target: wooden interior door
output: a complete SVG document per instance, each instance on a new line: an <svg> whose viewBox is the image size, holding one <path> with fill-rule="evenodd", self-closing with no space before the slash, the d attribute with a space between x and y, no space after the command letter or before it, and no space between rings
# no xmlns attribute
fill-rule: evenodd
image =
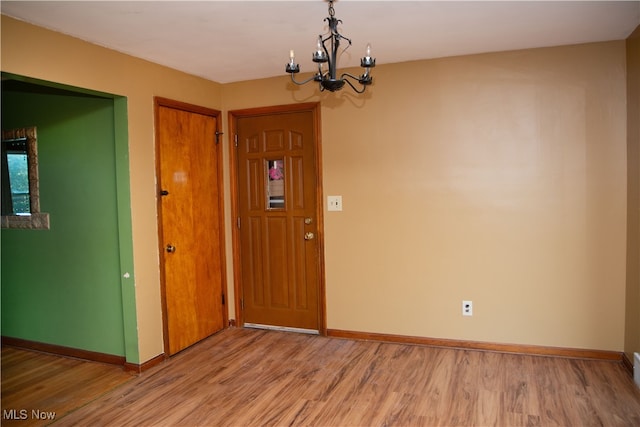
<svg viewBox="0 0 640 427"><path fill-rule="evenodd" d="M216 141L219 112L156 98L156 122L159 181L160 242L164 317L165 349L167 354L172 355L222 329L225 325L226 313L223 309L224 299L224 257L223 246L221 151Z"/></svg>
<svg viewBox="0 0 640 427"><path fill-rule="evenodd" d="M244 325L282 327L318 331L322 329L321 290L321 221L318 203L317 133L315 111L308 110L238 117L235 122L236 129L238 222L241 287L241 307Z"/></svg>

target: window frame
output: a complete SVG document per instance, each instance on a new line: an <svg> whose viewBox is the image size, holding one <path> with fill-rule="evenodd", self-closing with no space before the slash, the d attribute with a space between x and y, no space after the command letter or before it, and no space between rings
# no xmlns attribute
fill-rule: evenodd
<svg viewBox="0 0 640 427"><path fill-rule="evenodd" d="M1 228L34 229L50 229L49 214L40 211L39 175L38 168L37 129L34 125L30 127L19 128L2 131L2 142L22 139L26 139L26 143L28 167L30 214L26 215L1 215Z"/></svg>

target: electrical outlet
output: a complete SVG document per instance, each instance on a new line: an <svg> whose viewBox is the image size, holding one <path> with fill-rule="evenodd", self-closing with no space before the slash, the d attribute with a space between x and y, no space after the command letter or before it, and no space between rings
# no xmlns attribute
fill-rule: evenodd
<svg viewBox="0 0 640 427"><path fill-rule="evenodd" d="M472 316L473 314L473 305L472 301L467 300L463 300L462 303L462 315L465 316Z"/></svg>

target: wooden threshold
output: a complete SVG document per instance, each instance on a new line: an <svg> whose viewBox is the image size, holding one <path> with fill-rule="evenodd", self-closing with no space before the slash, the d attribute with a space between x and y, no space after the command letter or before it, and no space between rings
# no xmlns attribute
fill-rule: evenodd
<svg viewBox="0 0 640 427"><path fill-rule="evenodd" d="M327 336L331 337L358 340L377 341L395 343L409 344L459 349L489 351L515 354L562 357L581 359L606 360L620 362L624 361L622 352L542 346L534 345L505 344L460 340L434 338L398 335L340 330L334 329L327 329Z"/></svg>

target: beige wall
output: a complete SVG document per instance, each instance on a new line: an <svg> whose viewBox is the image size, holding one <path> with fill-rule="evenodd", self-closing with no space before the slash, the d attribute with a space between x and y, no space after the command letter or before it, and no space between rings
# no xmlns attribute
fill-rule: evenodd
<svg viewBox="0 0 640 427"><path fill-rule="evenodd" d="M626 317L625 352L629 360L633 361L633 352L640 352L640 28L639 26L627 41L627 86L628 104L627 124L628 154L628 183L627 258Z"/></svg>
<svg viewBox="0 0 640 427"><path fill-rule="evenodd" d="M221 85L162 67L14 20L2 15L2 71L128 97L131 196L134 248L134 261L140 359L143 362L163 352L162 325L159 279L159 266L156 209L153 96L162 96L217 109L221 108Z"/></svg>
<svg viewBox="0 0 640 427"><path fill-rule="evenodd" d="M329 329L336 329L484 341L600 349L622 351L624 331L626 209L625 42L595 44L472 56L380 66L375 69L373 90L365 101L346 92L322 97L322 134L324 194L343 196L344 212L325 212L327 313ZM315 100L307 89L292 95L285 90L286 78L224 85L224 109ZM474 317L461 317L461 300L474 300Z"/></svg>
<svg viewBox="0 0 640 427"><path fill-rule="evenodd" d="M162 352L155 188L152 96L157 95L223 110L321 100L324 195L343 195L344 212L325 212L325 248L328 328L505 343L531 344L622 351L624 343L626 212L626 109L624 41L463 57L380 66L374 70L375 85L364 99L348 93L315 95L313 86L290 90L287 77L221 85L193 77L2 17L2 71L128 96L134 248L141 362ZM460 306L463 299L474 300L474 317L462 318ZM227 221L227 261L231 261L231 221ZM228 160L228 136L225 132L225 155ZM228 265L230 297L233 283Z"/></svg>

